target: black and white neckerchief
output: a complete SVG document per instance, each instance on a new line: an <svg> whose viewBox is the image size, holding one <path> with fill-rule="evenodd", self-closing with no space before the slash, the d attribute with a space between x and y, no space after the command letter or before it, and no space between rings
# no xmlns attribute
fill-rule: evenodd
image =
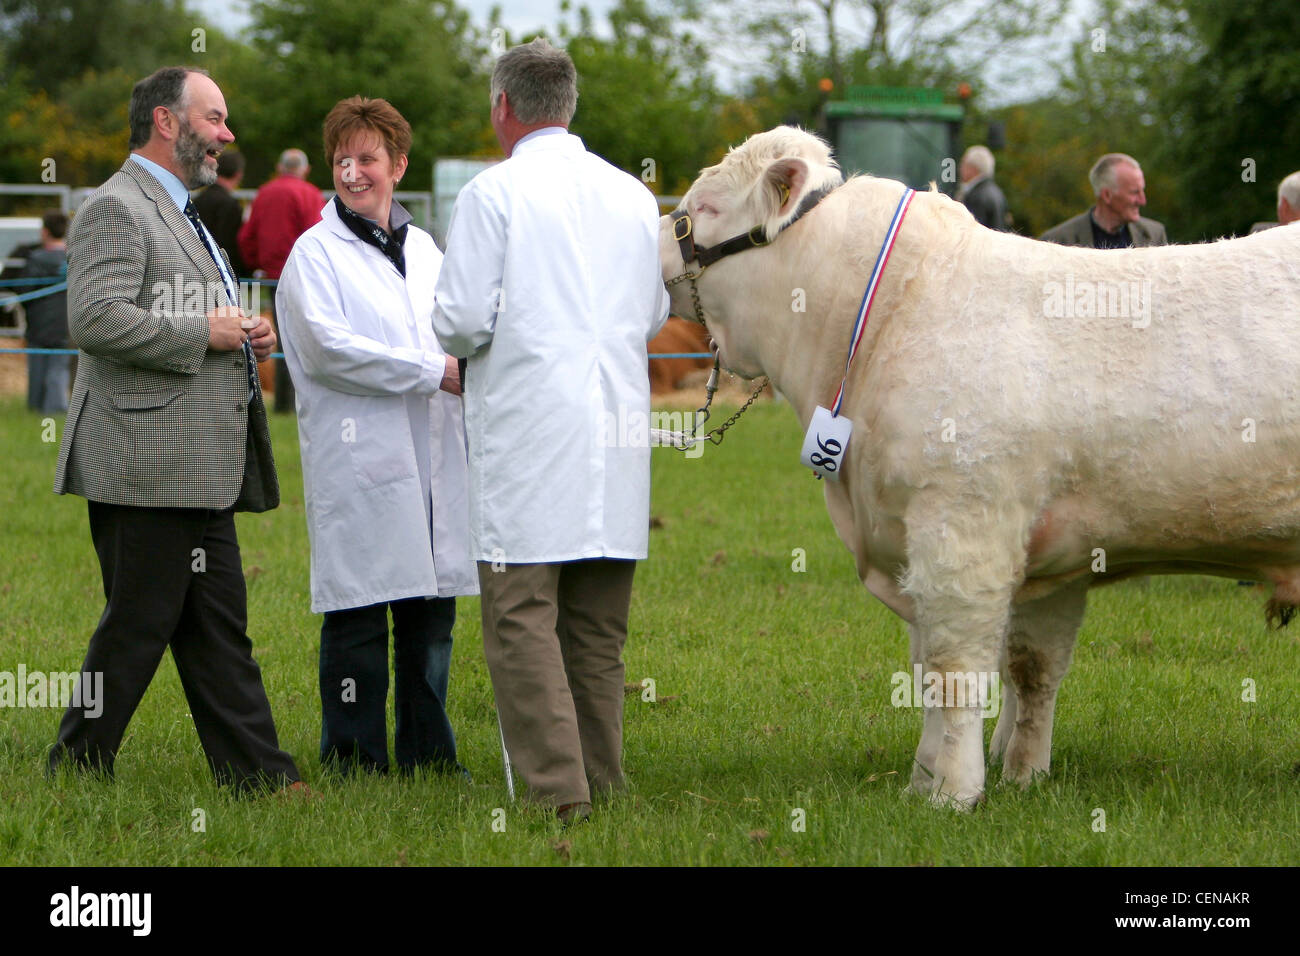
<svg viewBox="0 0 1300 956"><path fill-rule="evenodd" d="M394 200L391 207L389 221L391 235L383 230L374 222L363 217L346 206L336 194L334 204L341 221L360 239L378 248L384 256L392 262L404 279L405 277L404 243L412 216Z"/></svg>

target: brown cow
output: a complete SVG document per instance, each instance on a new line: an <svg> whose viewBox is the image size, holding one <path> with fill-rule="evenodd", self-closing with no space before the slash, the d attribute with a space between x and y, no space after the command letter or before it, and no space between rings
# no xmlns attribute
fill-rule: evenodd
<svg viewBox="0 0 1300 956"><path fill-rule="evenodd" d="M671 315L662 330L648 345L650 355L682 353L709 352L709 334L701 324ZM712 362L710 358L688 359L659 359L651 358L649 362L649 371L652 394L668 393L682 387L682 381L692 370L711 367Z"/></svg>

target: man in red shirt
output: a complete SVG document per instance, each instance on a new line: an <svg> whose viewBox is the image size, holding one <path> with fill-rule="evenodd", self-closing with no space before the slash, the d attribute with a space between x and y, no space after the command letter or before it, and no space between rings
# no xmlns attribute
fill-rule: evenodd
<svg viewBox="0 0 1300 956"><path fill-rule="evenodd" d="M281 154L277 167L277 177L260 188L251 206L249 217L238 233L238 244L245 263L250 270L259 271L269 278L278 280L297 237L321 220L320 212L324 204L321 191L306 180L310 169L306 154L298 149L287 149ZM276 362L275 391L275 412L285 412L293 409L293 390L284 360L279 358Z"/></svg>

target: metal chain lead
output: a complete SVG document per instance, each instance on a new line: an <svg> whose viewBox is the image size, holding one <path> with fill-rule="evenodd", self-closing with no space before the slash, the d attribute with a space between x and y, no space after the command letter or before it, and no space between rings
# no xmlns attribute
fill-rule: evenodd
<svg viewBox="0 0 1300 956"><path fill-rule="evenodd" d="M696 416L689 433L683 433L681 444L673 445L684 453L700 441L707 440L719 446L726 432L756 400L769 383L766 377L762 378L755 390L743 406L721 425L702 436L698 434L698 428L708 420L713 399L717 390L720 365L719 350L714 347L714 364L706 386L706 403L696 411ZM666 282L668 286L689 280L696 322L707 329L704 317L696 280L707 267L703 267L697 272L687 272Z"/></svg>
<svg viewBox="0 0 1300 956"><path fill-rule="evenodd" d="M721 444L724 434L757 399L770 382L765 376L759 383L757 387L745 404L716 429L712 430L702 437L716 444Z"/></svg>
<svg viewBox="0 0 1300 956"><path fill-rule="evenodd" d="M681 443L673 446L682 451L687 451L700 441L708 440L716 445L720 445L726 432L756 400L769 383L765 376L745 403L721 425L701 436L697 431L709 418L711 405L716 392L720 361L716 348L714 354L714 364L706 388L706 403L696 411L695 419L689 431L683 433Z"/></svg>

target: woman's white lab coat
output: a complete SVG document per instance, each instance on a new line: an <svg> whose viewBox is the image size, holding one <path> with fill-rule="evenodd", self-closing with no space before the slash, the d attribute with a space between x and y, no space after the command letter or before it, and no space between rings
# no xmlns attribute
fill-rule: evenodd
<svg viewBox="0 0 1300 956"><path fill-rule="evenodd" d="M322 221L298 238L282 274L276 298L279 334L295 389L311 558L311 610L318 613L419 596L446 597L478 593L476 571L469 555L465 436L460 398L439 390L447 361L431 327L435 285L442 257L429 234L411 225L405 242L406 278L373 246L360 240L341 222L332 201L322 210Z"/></svg>

